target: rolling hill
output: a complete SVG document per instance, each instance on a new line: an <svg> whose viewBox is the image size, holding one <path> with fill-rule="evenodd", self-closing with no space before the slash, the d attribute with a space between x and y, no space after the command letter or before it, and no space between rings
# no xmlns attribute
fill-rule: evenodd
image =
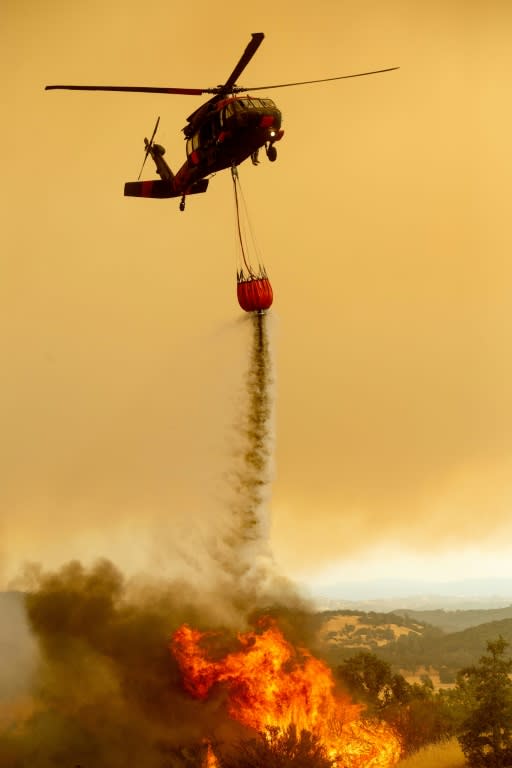
<svg viewBox="0 0 512 768"><path fill-rule="evenodd" d="M495 639L500 635L512 645L512 617L482 622L459 631L446 631L423 620L419 620L419 616L429 612L406 612L378 614L358 612L330 612L324 614L317 633L320 652L332 667L359 651L369 651L391 664L395 670L413 674L420 670L432 672L447 681L452 680L461 668L475 664L486 651L487 641ZM500 611L468 611L468 613L491 619ZM472 615L465 620L471 622L477 617Z"/></svg>

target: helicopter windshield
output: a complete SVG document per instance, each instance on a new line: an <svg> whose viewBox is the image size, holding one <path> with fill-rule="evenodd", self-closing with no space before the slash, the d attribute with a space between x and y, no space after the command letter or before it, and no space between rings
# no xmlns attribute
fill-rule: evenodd
<svg viewBox="0 0 512 768"><path fill-rule="evenodd" d="M250 109L276 109L275 103L270 99L255 98L248 96L240 98L234 99L228 103L224 109L224 117L227 118L233 115L237 112L241 112Z"/></svg>
<svg viewBox="0 0 512 768"><path fill-rule="evenodd" d="M275 103L270 99L255 98L248 96L242 98L239 100L245 108L265 109L266 108L275 108Z"/></svg>

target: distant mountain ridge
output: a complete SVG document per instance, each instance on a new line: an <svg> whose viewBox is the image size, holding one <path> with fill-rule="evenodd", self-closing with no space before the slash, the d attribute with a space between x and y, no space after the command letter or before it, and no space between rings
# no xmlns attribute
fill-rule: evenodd
<svg viewBox="0 0 512 768"><path fill-rule="evenodd" d="M446 610L442 609L428 610L412 610L404 608L393 610L395 614L438 627L447 633L460 631L483 624L499 621L505 619L512 619L512 604L503 608L458 610Z"/></svg>
<svg viewBox="0 0 512 768"><path fill-rule="evenodd" d="M406 638L400 638L395 642L382 649L382 657L394 666L410 669L417 668L421 666L447 672L453 677L461 668L476 664L486 650L487 642L501 636L512 647L512 618L480 624L463 630L459 632L444 633L438 628L427 628L421 636L414 639L414 643L408 643Z"/></svg>

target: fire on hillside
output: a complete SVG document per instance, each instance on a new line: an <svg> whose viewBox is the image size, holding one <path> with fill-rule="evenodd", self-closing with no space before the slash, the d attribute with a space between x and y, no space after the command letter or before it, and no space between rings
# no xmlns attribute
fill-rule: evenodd
<svg viewBox="0 0 512 768"><path fill-rule="evenodd" d="M213 633L203 633L186 625L181 626L173 635L171 648L183 675L184 686L190 695L198 699L206 699L218 685L227 697L227 707L230 717L261 734L270 728L277 728L283 732L292 724L298 731L307 730L319 739L327 755L341 768L389 768L398 762L401 752L400 741L391 728L383 722L366 720L362 717L362 709L345 695L336 693L331 669L305 649L295 647L287 641L274 621L265 618L260 620L257 630L237 635L239 649L215 659L209 651L207 642L213 640ZM210 748L207 757L209 768L217 763Z"/></svg>

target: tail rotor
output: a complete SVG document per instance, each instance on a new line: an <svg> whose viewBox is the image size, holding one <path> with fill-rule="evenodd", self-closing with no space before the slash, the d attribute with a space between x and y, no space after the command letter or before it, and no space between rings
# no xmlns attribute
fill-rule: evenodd
<svg viewBox="0 0 512 768"><path fill-rule="evenodd" d="M153 146L153 142L157 131L160 119L160 116L158 116L153 132L149 141L145 136L144 140L146 149L145 148L145 153L143 162L138 176L138 180L140 180L147 158L150 153Z"/></svg>

